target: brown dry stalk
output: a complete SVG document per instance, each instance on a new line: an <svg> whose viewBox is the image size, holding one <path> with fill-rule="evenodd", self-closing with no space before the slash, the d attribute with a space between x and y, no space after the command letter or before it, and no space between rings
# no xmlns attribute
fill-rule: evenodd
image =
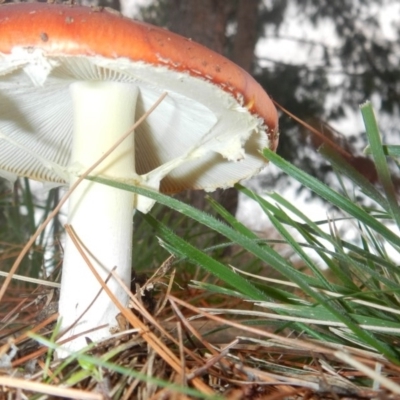
<svg viewBox="0 0 400 400"><path fill-rule="evenodd" d="M0 376L0 385L34 392L35 393L39 393L73 399L88 400L104 400L103 394L99 393L89 392L82 390L51 385L27 380L28 379L23 379L5 376Z"/></svg>
<svg viewBox="0 0 400 400"><path fill-rule="evenodd" d="M352 157L352 154L351 154L340 146L339 146L333 141L329 138L321 133L320 131L298 117L282 106L278 103L276 101L272 100L276 107L277 107L290 117L322 140L322 141L330 146L337 151L341 155L346 158Z"/></svg>

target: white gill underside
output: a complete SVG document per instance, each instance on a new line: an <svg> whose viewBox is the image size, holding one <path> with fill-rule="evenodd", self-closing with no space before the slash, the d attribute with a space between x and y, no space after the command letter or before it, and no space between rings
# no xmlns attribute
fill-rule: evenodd
<svg viewBox="0 0 400 400"><path fill-rule="evenodd" d="M38 180L64 184L68 181L71 155L72 127L72 102L68 86L75 81L119 80L139 87L139 94L136 109L136 118L145 113L164 91L169 94L157 109L136 131L135 138L137 175L132 172L131 181L149 187L157 188L160 182L163 191L172 192L186 188L202 188L211 191L218 187L227 187L258 172L266 164L259 151L268 145L268 138L261 120L253 116L233 97L205 80L169 70L165 67L153 67L140 62L133 62L124 59L110 60L99 57L88 57L84 59L75 57L46 57L41 50L16 49L11 55L0 55L0 174L10 179L19 175L32 177Z"/></svg>

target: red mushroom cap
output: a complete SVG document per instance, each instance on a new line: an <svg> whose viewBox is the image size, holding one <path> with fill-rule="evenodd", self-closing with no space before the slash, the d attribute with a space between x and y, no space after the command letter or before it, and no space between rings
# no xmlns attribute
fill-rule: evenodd
<svg viewBox="0 0 400 400"><path fill-rule="evenodd" d="M276 109L268 96L259 84L247 72L224 57L190 40L163 29L142 22L134 21L102 8L90 8L81 6L39 3L20 3L0 5L0 53L9 54L15 46L40 48L50 55L74 55L101 56L112 59L125 58L135 61L140 61L158 66L165 66L173 70L187 73L195 77L200 77L217 85L225 91L243 100L243 104L252 113L262 118L268 128L270 148L275 150L278 143L278 118Z"/></svg>

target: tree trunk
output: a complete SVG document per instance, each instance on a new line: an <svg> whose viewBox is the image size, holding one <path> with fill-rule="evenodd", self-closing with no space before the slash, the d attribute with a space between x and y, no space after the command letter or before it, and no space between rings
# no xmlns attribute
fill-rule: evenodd
<svg viewBox="0 0 400 400"><path fill-rule="evenodd" d="M232 2L224 0L171 0L170 16L170 20L168 24L169 29L183 36L190 38L194 41L198 42L219 53L223 54L226 41L226 30L229 14L232 7Z"/></svg>
<svg viewBox="0 0 400 400"><path fill-rule="evenodd" d="M231 59L237 64L247 71L251 73L253 65L255 47L257 42L258 36L257 32L258 26L257 22L258 18L259 5L260 1L258 0L239 0L238 3L236 15L237 27L236 34L234 39L232 56Z"/></svg>
<svg viewBox="0 0 400 400"><path fill-rule="evenodd" d="M121 11L121 5L120 0L98 0L97 2L98 6L102 7L106 7L111 8L118 11Z"/></svg>

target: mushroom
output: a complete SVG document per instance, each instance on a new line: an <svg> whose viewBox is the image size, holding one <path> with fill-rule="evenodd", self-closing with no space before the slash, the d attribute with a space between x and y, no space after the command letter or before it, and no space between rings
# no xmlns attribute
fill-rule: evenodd
<svg viewBox="0 0 400 400"><path fill-rule="evenodd" d="M23 176L54 185L71 185L165 92L167 96L156 109L92 174L132 183L170 194L189 189L213 190L230 187L239 181L257 174L266 164L260 150L266 147L275 149L277 145L277 112L270 99L258 83L242 69L220 55L192 41L157 27L128 19L105 10L73 5L27 3L0 5L0 174L10 180ZM106 279L114 266L121 279L129 285L131 273L133 215L135 208L147 213L153 202L128 192L85 180L74 191L69 201L68 220L102 278ZM59 306L62 329L70 327L92 302L101 287L68 237L65 246ZM106 326L88 335L94 341L107 337L119 310L103 291L93 305L63 339L99 326ZM127 306L128 298L114 278L106 283L123 305ZM69 342L68 350L78 350L87 344L80 335Z"/></svg>

